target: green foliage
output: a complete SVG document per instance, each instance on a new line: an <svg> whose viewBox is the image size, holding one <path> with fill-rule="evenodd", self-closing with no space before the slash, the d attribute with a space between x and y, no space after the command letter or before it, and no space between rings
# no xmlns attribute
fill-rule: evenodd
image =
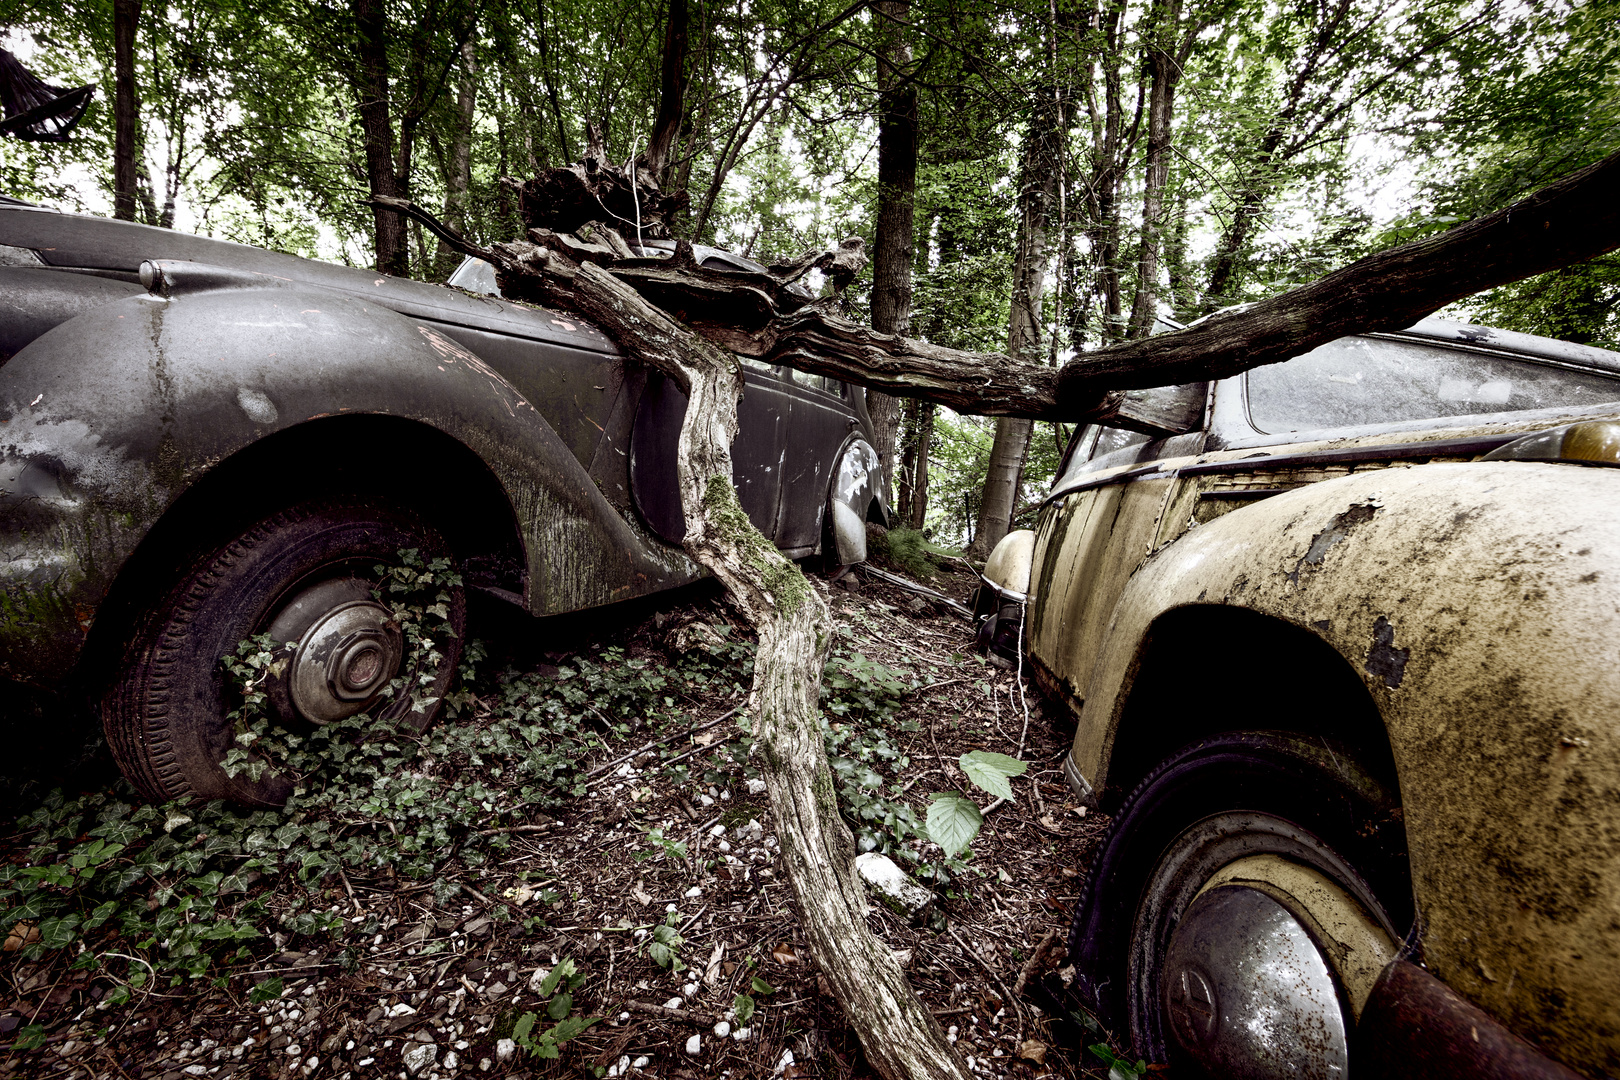
<svg viewBox="0 0 1620 1080"><path fill-rule="evenodd" d="M19 853L0 868L0 926L34 926L39 936L16 954L27 961L58 950L80 950L121 983L106 999L116 1005L142 993L153 981L224 976L274 931L315 938L342 937L352 929L335 911L337 875L397 875L434 883L441 900L456 890L453 869L475 868L511 846L501 826L566 803L582 790L581 765L593 745L675 712L676 695L687 683L729 692L745 684L749 647L729 642L691 651L661 671L614 648L566 664L554 678L508 673L480 686L476 716L471 686L484 651L475 641L464 651L460 685L444 702L454 719L419 733L362 716L293 734L265 721L261 678L280 646L261 637L243 643L224 665L241 692L229 768L241 771L274 768L295 779L295 792L281 810L246 810L221 803L141 805L126 788L70 796L55 791L15 823ZM379 593L394 610L419 660L434 652L450 576L442 565L422 563L410 552L380 574ZM248 990L265 1001L281 992L274 978Z"/></svg>
<svg viewBox="0 0 1620 1080"><path fill-rule="evenodd" d="M977 805L971 800L953 792L933 795L926 819L926 827L929 838L940 847L948 858L967 848L982 827L983 818Z"/></svg>
<svg viewBox="0 0 1620 1080"><path fill-rule="evenodd" d="M932 581L935 568L927 553L931 545L926 540L922 531L903 527L888 529L876 542L872 554L886 562L898 571L925 582Z"/></svg>
<svg viewBox="0 0 1620 1080"><path fill-rule="evenodd" d="M678 950L684 945L684 939L676 928L679 917L678 912L669 912L664 923L653 927L646 940L647 956L658 966L674 973L684 970L686 966L679 957Z"/></svg>
<svg viewBox="0 0 1620 1080"><path fill-rule="evenodd" d="M926 819L927 834L945 853L948 858L967 848L982 828L983 818L978 806L971 800L956 793L934 794ZM957 763L970 781L996 798L1009 800L1014 796L1008 778L1021 775L1027 770L1027 763L1003 754L985 751L972 751L961 755Z"/></svg>
<svg viewBox="0 0 1620 1080"><path fill-rule="evenodd" d="M579 1035L602 1018L571 1017L573 994L585 981L571 958L565 958L556 965L543 981L539 995L548 999L543 1011L552 1024L537 1034L533 1033L540 1016L533 1012L526 1012L517 1018L512 1028L512 1040L535 1058L550 1060L560 1057L560 1045Z"/></svg>
<svg viewBox="0 0 1620 1080"><path fill-rule="evenodd" d="M1148 1072L1148 1066L1144 1059L1132 1063L1128 1058L1118 1055L1107 1043L1096 1043L1087 1048L1109 1068L1108 1080L1138 1080Z"/></svg>
<svg viewBox="0 0 1620 1080"><path fill-rule="evenodd" d="M1013 795L1008 779L1012 777L1023 775L1027 769L1027 763L1000 753L985 751L973 751L960 755L958 765L972 782L998 799L1011 800Z"/></svg>

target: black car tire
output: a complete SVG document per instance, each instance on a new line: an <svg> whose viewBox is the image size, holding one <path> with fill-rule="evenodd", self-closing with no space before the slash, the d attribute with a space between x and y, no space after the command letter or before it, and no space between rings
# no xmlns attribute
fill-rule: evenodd
<svg viewBox="0 0 1620 1080"><path fill-rule="evenodd" d="M1342 748L1285 733L1245 732L1217 736L1181 749L1148 774L1124 801L1090 870L1078 904L1069 942L1081 1003L1118 1036L1128 1036L1136 1054L1153 1062L1175 1061L1178 1074L1203 1075L1180 1057L1161 1005L1160 980L1171 936L1190 902L1217 869L1250 855L1275 855L1321 874L1352 898L1399 944L1412 920L1411 885L1398 799Z"/></svg>
<svg viewBox="0 0 1620 1080"><path fill-rule="evenodd" d="M137 789L154 800L221 798L249 806L280 806L292 792L292 780L268 768L256 779L228 776L221 764L234 736L226 717L239 703L220 662L244 640L286 622L312 590L336 588L351 607L361 603L378 564L398 563L400 550L415 548L426 561L449 553L436 531L408 510L349 497L304 503L273 513L201 558L157 604L136 632L102 708L103 725L115 760ZM406 674L414 692L374 712L382 721L406 716L419 728L431 720L457 666L465 627L465 597L461 587L450 588L448 640L439 646L432 671L399 672L397 658L387 673L370 675L386 686L388 674ZM286 727L307 726L308 721L283 702ZM419 713L412 706L425 697L435 699ZM373 708L380 699L372 692L362 707ZM294 621L302 628L316 616L306 614Z"/></svg>

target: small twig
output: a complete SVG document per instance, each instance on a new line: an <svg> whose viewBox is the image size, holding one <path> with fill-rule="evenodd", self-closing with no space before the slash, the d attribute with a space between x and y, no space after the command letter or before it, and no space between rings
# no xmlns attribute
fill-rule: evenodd
<svg viewBox="0 0 1620 1080"><path fill-rule="evenodd" d="M745 703L739 703L722 715L697 727L675 731L650 742L641 748L634 750L608 762L587 773L587 780L593 780L615 766L620 764L682 735L695 735L707 730L730 718L743 708Z"/></svg>
<svg viewBox="0 0 1620 1080"><path fill-rule="evenodd" d="M719 1022L719 1017L714 1014L690 1009L674 1009L633 1000L628 1000L622 1003L627 1010L665 1019L679 1020L706 1025L712 1025Z"/></svg>
<svg viewBox="0 0 1620 1080"><path fill-rule="evenodd" d="M957 933L953 926L947 930L951 936L961 946L964 951L982 967L1001 991L1007 1004L1013 1011L1018 1023L1020 1039L1022 1035L1024 1020L1023 1011L1017 1000L1007 989L1000 977Z"/></svg>
<svg viewBox="0 0 1620 1080"><path fill-rule="evenodd" d="M540 824L530 824L503 826L480 831L473 834L480 837L511 833L534 833L548 831L555 827L555 822Z"/></svg>

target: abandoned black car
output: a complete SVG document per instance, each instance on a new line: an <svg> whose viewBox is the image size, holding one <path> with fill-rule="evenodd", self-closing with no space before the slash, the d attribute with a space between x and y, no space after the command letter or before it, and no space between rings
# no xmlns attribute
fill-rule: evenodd
<svg viewBox="0 0 1620 1080"><path fill-rule="evenodd" d="M231 736L221 658L256 633L292 644L266 686L277 717L288 725L328 723L376 706L390 679L409 674L415 691L384 703L381 714L424 722L456 666L459 639L427 670L403 671L400 634L372 593L372 568L408 549L453 561L466 585L543 616L572 612L682 585L702 574L679 546L685 527L674 485L674 444L686 400L664 377L626 362L606 335L579 320L500 299L189 235L0 200L0 675L10 683L98 703L113 755L131 782L152 798L200 796L274 805L289 789L276 774L228 776L220 764ZM865 559L864 520L884 516L863 397L837 381L746 364L733 478L752 521L788 555L845 564ZM456 589L445 611L456 636L464 629L465 593ZM711 266L744 266L731 255L698 249Z"/></svg>

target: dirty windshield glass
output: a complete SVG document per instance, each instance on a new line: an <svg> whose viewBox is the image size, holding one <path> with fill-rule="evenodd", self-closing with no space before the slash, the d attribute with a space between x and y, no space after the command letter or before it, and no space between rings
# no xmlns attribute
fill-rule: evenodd
<svg viewBox="0 0 1620 1080"><path fill-rule="evenodd" d="M1340 339L1281 364L1252 369L1248 375L1250 415L1256 428L1267 434L1555 407L1578 407L1620 400L1620 380L1523 361L1416 343L1355 337Z"/></svg>

